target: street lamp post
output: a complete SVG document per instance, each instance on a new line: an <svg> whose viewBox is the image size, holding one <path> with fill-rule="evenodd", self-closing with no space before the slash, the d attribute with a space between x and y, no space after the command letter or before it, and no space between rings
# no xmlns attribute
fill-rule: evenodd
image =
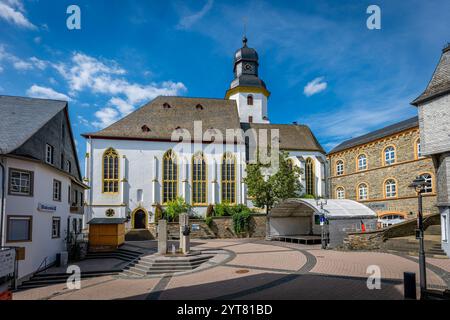
<svg viewBox="0 0 450 320"><path fill-rule="evenodd" d="M430 182L429 184L423 176L418 176L408 187L415 189L418 195L418 208L417 227L416 236L419 240L419 263L420 281L421 297L422 297L427 287L426 274L426 264L424 242L423 214L422 194L425 192L425 188L430 186Z"/></svg>

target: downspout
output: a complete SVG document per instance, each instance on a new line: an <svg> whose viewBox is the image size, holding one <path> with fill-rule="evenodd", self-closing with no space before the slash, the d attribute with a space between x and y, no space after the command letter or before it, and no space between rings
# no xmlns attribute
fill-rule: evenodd
<svg viewBox="0 0 450 320"><path fill-rule="evenodd" d="M3 229L4 213L5 193L5 174L6 172L5 167L3 163L3 158L1 158L0 161L0 166L2 171L1 188L2 192L1 193L0 214L0 248L3 247Z"/></svg>

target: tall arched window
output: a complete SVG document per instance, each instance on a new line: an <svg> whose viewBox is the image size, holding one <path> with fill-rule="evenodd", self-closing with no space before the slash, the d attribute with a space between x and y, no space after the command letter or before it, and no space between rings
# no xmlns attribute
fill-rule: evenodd
<svg viewBox="0 0 450 320"><path fill-rule="evenodd" d="M384 149L384 161L385 165L391 165L395 163L396 156L395 153L395 148L392 146L390 146Z"/></svg>
<svg viewBox="0 0 450 320"><path fill-rule="evenodd" d="M338 160L336 163L336 174L339 175L343 175L344 173L344 162L342 160Z"/></svg>
<svg viewBox="0 0 450 320"><path fill-rule="evenodd" d="M311 158L307 158L306 162L305 163L305 170L306 190L306 194L315 196L315 168L313 160Z"/></svg>
<svg viewBox="0 0 450 320"><path fill-rule="evenodd" d="M247 98L247 105L249 105L249 106L253 105L253 97L252 95L248 95Z"/></svg>
<svg viewBox="0 0 450 320"><path fill-rule="evenodd" d="M102 187L103 193L118 193L119 181L119 157L117 151L112 148L109 148L104 152L103 157L103 185Z"/></svg>
<svg viewBox="0 0 450 320"><path fill-rule="evenodd" d="M207 169L205 159L203 153L199 152L193 156L192 161L192 205L202 205L207 204Z"/></svg>
<svg viewBox="0 0 450 320"><path fill-rule="evenodd" d="M368 198L368 185L365 183L360 183L358 187L358 200L367 200Z"/></svg>
<svg viewBox="0 0 450 320"><path fill-rule="evenodd" d="M358 170L366 170L367 168L367 156L364 154L362 154L358 156Z"/></svg>
<svg viewBox="0 0 450 320"><path fill-rule="evenodd" d="M425 193L432 193L433 191L433 184L432 175L428 173L424 173L426 174L422 174L422 176L428 184L429 185L425 187L424 190Z"/></svg>
<svg viewBox="0 0 450 320"><path fill-rule="evenodd" d="M166 203L176 199L178 190L178 169L177 158L175 154L171 149L164 154L163 161L163 203Z"/></svg>
<svg viewBox="0 0 450 320"><path fill-rule="evenodd" d="M390 179L385 181L385 197L388 198L393 198L397 196L397 187L396 182L394 179Z"/></svg>
<svg viewBox="0 0 450 320"><path fill-rule="evenodd" d="M221 175L222 180L221 184L222 186L221 190L222 198L222 202L230 203L232 204L236 203L236 159L232 153L225 153L223 157L222 164L222 177Z"/></svg>
<svg viewBox="0 0 450 320"><path fill-rule="evenodd" d="M342 187L338 187L336 190L336 198L339 199L345 199L345 189Z"/></svg>

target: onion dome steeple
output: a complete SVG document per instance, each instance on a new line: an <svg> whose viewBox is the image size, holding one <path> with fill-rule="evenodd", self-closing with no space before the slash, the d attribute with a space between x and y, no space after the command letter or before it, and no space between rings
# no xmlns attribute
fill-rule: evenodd
<svg viewBox="0 0 450 320"><path fill-rule="evenodd" d="M259 58L256 50L247 46L248 40L245 35L242 40L243 46L235 52L234 59L234 65L233 70L234 74L234 78L227 93L228 98L233 92L241 91L240 88L245 90L250 87L252 91L257 90L255 91L263 93L267 96L270 95L263 80L260 79L258 75L259 61L258 63Z"/></svg>

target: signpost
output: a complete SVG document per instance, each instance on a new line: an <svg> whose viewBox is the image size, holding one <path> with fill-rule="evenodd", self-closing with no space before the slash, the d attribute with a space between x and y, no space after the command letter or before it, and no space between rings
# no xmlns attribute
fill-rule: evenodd
<svg viewBox="0 0 450 320"><path fill-rule="evenodd" d="M323 205L327 205L327 200L323 201L324 200L316 200L317 206L320 206L320 217L321 235L321 241L322 249L326 249L328 241L326 234L327 234L326 227L326 223L327 221L325 211L323 207L325 206Z"/></svg>
<svg viewBox="0 0 450 320"><path fill-rule="evenodd" d="M13 276L15 272L16 261L15 250L16 249L10 248L6 249L0 249L0 300L12 300L12 295L9 289L9 281Z"/></svg>

